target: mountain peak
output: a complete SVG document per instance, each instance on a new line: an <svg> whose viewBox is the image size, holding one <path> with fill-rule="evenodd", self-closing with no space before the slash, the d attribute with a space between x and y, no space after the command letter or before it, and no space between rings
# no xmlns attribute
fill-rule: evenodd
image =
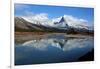
<svg viewBox="0 0 100 69"><path fill-rule="evenodd" d="M60 19L59 23L65 22L65 21L64 17L61 17L61 21Z"/></svg>

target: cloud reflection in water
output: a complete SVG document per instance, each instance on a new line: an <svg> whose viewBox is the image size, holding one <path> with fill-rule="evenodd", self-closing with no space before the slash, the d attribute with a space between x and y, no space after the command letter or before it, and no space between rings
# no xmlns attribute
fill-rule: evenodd
<svg viewBox="0 0 100 69"><path fill-rule="evenodd" d="M27 46L35 48L38 50L45 50L43 51L47 50L49 46L59 48L60 50L67 51L71 50L75 48L83 48L89 46L87 45L91 46L94 44L91 43L91 39L89 42L88 39L41 39L39 40L33 40L27 41L22 44L22 46Z"/></svg>

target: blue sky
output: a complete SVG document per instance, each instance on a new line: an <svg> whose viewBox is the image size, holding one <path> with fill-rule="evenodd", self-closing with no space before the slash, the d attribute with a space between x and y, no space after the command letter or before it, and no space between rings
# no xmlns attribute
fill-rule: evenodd
<svg viewBox="0 0 100 69"><path fill-rule="evenodd" d="M94 9L93 8L89 8L75 7L61 6L55 6L41 5L27 4L15 4L15 5L14 9L15 13L14 12L15 16L24 16L28 14L25 14L30 12L31 13L38 14L43 13L47 13L48 14L48 18L50 19L59 17L65 15L70 15L74 17L78 17L76 18L87 20L89 24L93 24L94 22Z"/></svg>

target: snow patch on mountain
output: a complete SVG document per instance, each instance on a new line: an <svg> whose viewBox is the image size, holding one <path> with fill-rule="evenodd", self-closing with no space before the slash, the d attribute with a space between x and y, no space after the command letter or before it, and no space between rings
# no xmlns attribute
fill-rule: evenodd
<svg viewBox="0 0 100 69"><path fill-rule="evenodd" d="M72 27L79 28L83 28L88 29L88 21L83 19L79 19L75 17L68 15L64 15L64 18L67 24Z"/></svg>

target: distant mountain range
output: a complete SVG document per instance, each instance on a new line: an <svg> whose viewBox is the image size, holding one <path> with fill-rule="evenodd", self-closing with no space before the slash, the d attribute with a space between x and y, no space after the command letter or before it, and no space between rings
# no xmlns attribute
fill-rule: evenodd
<svg viewBox="0 0 100 69"><path fill-rule="evenodd" d="M74 22L70 19L69 19L65 16L61 17L60 17L54 20L38 21L40 20L35 21L37 20L30 21L27 19L23 17L17 17L13 18L15 19L15 31L20 31L18 32L23 31L23 32L30 31L35 31L50 32L59 32L70 33L74 33L74 34L78 33L82 34L80 33L85 34L93 34L94 33L94 29L93 31L92 27L89 26L84 23L76 22L74 20Z"/></svg>

